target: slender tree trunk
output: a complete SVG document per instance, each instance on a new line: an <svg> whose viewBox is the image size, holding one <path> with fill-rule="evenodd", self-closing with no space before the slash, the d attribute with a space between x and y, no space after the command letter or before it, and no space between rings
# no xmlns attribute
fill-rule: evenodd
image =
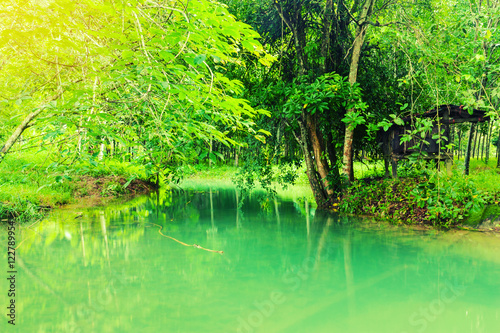
<svg viewBox="0 0 500 333"><path fill-rule="evenodd" d="M458 140L458 159L462 158L461 157L461 140L463 135L462 131L457 129L458 133L457 132Z"/></svg>
<svg viewBox="0 0 500 333"><path fill-rule="evenodd" d="M296 1L294 2L290 13L286 13L278 2L276 0L273 4L282 20L291 31L292 31L296 54L299 66L298 75L301 76L307 73L307 56L304 50L306 43L305 24L304 20L302 16L302 1Z"/></svg>
<svg viewBox="0 0 500 333"><path fill-rule="evenodd" d="M471 157L474 158L475 158L476 154L475 154L477 143L478 130L479 129L475 128L474 137L473 135L472 149L471 147L472 151Z"/></svg>
<svg viewBox="0 0 500 333"><path fill-rule="evenodd" d="M481 137L481 160L485 161L484 160L485 140L486 135L484 134L482 134ZM479 154L478 155L479 157Z"/></svg>
<svg viewBox="0 0 500 333"><path fill-rule="evenodd" d="M98 156L98 160L102 160L104 156L105 148L104 138L102 139L101 140L100 147Z"/></svg>
<svg viewBox="0 0 500 333"><path fill-rule="evenodd" d="M487 165L489 161L490 149L491 142L492 122L488 123L488 133L486 141L485 161L486 166Z"/></svg>
<svg viewBox="0 0 500 333"><path fill-rule="evenodd" d="M235 155L234 166L237 167L239 166L239 156L240 148L239 146L236 150L235 148Z"/></svg>
<svg viewBox="0 0 500 333"><path fill-rule="evenodd" d="M24 131L25 130L29 127L30 122L40 114L43 110L43 108L41 108L36 111L31 113L30 113L16 129L12 135L9 138L0 150L0 163L2 162L5 156L16 142Z"/></svg>
<svg viewBox="0 0 500 333"><path fill-rule="evenodd" d="M472 139L474 135L475 124L473 123L471 123L468 141L466 150L465 155L464 169L464 173L466 176L469 175L470 158L471 154L472 144Z"/></svg>
<svg viewBox="0 0 500 333"><path fill-rule="evenodd" d="M363 46L365 34L368 26L366 23L367 19L371 13L374 0L366 0L363 6L358 22L358 26L356 30L355 41L354 40L349 76L349 83L352 85L357 82L357 75L362 46ZM352 161L353 155L353 128L348 124L346 124L345 138L344 143L343 166L343 174L350 182L354 180L352 167L353 165ZM353 107L346 112L351 113L355 111Z"/></svg>
<svg viewBox="0 0 500 333"><path fill-rule="evenodd" d="M333 19L333 0L326 0L324 10L324 14L322 22L323 24L322 32L321 55L323 59L322 68L322 72L326 73L330 71L329 65L330 61L329 60L331 44L330 31L331 27L331 23Z"/></svg>
<svg viewBox="0 0 500 333"><path fill-rule="evenodd" d="M5 156L16 142L24 131L29 127L31 121L37 117L41 113L44 111L45 107L41 106L38 110L31 113L27 116L5 143L0 150L0 163L2 162ZM59 99L63 92L62 88L59 92L49 98L45 103L45 104L53 101Z"/></svg>
<svg viewBox="0 0 500 333"><path fill-rule="evenodd" d="M211 157L213 149L212 139L210 137L209 146L209 153L208 157L209 163L209 168L213 167L212 166L212 161Z"/></svg>
<svg viewBox="0 0 500 333"><path fill-rule="evenodd" d="M500 168L500 130L499 132L499 137L497 143L497 148L496 152L497 158L497 166L495 167Z"/></svg>

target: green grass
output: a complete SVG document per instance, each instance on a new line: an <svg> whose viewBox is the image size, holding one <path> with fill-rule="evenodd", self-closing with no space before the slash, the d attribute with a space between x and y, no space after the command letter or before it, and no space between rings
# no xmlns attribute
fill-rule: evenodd
<svg viewBox="0 0 500 333"><path fill-rule="evenodd" d="M0 202L15 202L19 200L28 200L36 204L46 205L67 203L71 198L70 194L71 186L69 179L65 178L65 174L58 169L53 167L50 160L45 156L35 154L27 156L23 156L16 154L9 154L0 165Z"/></svg>
<svg viewBox="0 0 500 333"><path fill-rule="evenodd" d="M125 189L121 188L121 184L116 183L116 179L106 176L119 176L127 180L132 178L145 179L144 167L131 165L130 163L111 160L98 164L87 162L79 162L72 165L60 165L52 160L50 155L45 152L24 154L14 153L8 154L0 165L0 219L15 218L19 221L30 221L41 218L44 214L44 210L75 202L74 194L79 190L79 194L95 194L96 190L91 188L87 190L82 182L78 183L81 177L103 178L102 190L97 194L103 196L112 196L126 193Z"/></svg>
<svg viewBox="0 0 500 333"><path fill-rule="evenodd" d="M232 178L237 172L238 168L234 166L224 165L219 165L211 167L207 166L209 165L202 164L186 167L183 170L185 179L190 180L216 180L225 182L230 183Z"/></svg>
<svg viewBox="0 0 500 333"><path fill-rule="evenodd" d="M71 184L63 175L47 167L48 160L40 155L33 155L28 158L15 154L9 154L0 165L0 217L2 219L15 217L20 222L40 219L43 215L43 207L53 207L71 202Z"/></svg>
<svg viewBox="0 0 500 333"><path fill-rule="evenodd" d="M500 192L500 168L496 168L496 158L492 159L486 164L482 161L475 159L471 160L470 167L470 173L469 178L474 181L478 189L491 193L496 193ZM459 161L455 161L455 167L461 171L463 168L463 160Z"/></svg>

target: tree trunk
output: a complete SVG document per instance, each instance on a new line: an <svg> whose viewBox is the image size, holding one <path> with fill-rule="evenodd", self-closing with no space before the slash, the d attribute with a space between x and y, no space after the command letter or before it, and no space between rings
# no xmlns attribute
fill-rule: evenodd
<svg viewBox="0 0 500 333"><path fill-rule="evenodd" d="M318 174L315 168L315 165L312 159L307 138L308 138L306 126L302 121L298 120L299 125L302 139L298 140L303 152L306 164L306 173L318 207L325 207L327 200L327 195L320 180L318 178Z"/></svg>
<svg viewBox="0 0 500 333"><path fill-rule="evenodd" d="M497 166L495 167L500 168L500 130L499 132L499 137L497 143L497 148L496 152L497 156Z"/></svg>
<svg viewBox="0 0 500 333"><path fill-rule="evenodd" d="M470 158L471 154L472 142L472 138L474 135L475 124L473 123L471 123L468 141L466 150L465 154L464 169L464 175L469 175Z"/></svg>
<svg viewBox="0 0 500 333"><path fill-rule="evenodd" d="M209 154L208 156L209 168L213 167L212 166L212 161L211 157L213 149L212 140L212 138L210 138L209 143Z"/></svg>
<svg viewBox="0 0 500 333"><path fill-rule="evenodd" d="M473 137L474 144L472 150L472 158L475 158L476 156L476 149L477 145L478 137L480 134L478 130L476 130L474 134L474 139Z"/></svg>
<svg viewBox="0 0 500 333"><path fill-rule="evenodd" d="M236 150L235 148L235 155L234 166L237 167L239 166L239 156L240 148L239 146Z"/></svg>
<svg viewBox="0 0 500 333"><path fill-rule="evenodd" d="M354 40L349 76L349 83L352 85L356 83L357 79L357 75L362 46L363 46L365 34L368 27L366 23L367 19L371 13L374 0L366 0L363 6L358 22L358 26L356 30L355 41ZM346 124L345 138L344 143L343 166L343 174L348 180L350 182L354 180L352 167L353 165L352 160L353 156L353 128L348 124ZM352 108L346 112L349 113L356 111Z"/></svg>
<svg viewBox="0 0 500 333"><path fill-rule="evenodd" d="M485 160L482 158L484 158L484 154L485 138L486 135L485 134L481 134L481 142L480 146L481 154L481 160ZM479 158L479 154L478 152L478 156Z"/></svg>
<svg viewBox="0 0 500 333"><path fill-rule="evenodd" d="M313 151L317 169L324 187L326 191L329 196L333 194L333 192L327 179L328 174L329 176L330 169L324 153L325 149L323 139L318 131L317 124L318 118L317 114L313 115L308 114L304 115L307 120L307 127L309 135L312 151Z"/></svg>
<svg viewBox="0 0 500 333"><path fill-rule="evenodd" d="M329 60L331 44L330 31L331 27L331 23L333 19L333 0L326 0L324 10L324 14L322 22L323 25L322 30L321 56L323 59L322 68L322 72L326 73L330 71L329 65L330 61Z"/></svg>
<svg viewBox="0 0 500 333"><path fill-rule="evenodd" d="M293 34L294 46L295 44L296 58L297 58L299 67L298 72L298 76L306 75L307 71L307 56L304 50L306 43L305 24L304 20L302 16L302 2L298 1L294 2L290 13L284 12L280 4L276 0L273 4L277 11L280 17Z"/></svg>
<svg viewBox="0 0 500 333"><path fill-rule="evenodd" d="M0 163L2 162L5 156L21 135L29 126L30 122L38 116L45 108L45 106L41 106L38 110L33 112L29 114L17 128L0 150ZM56 100L60 98L63 93L63 90L60 90L59 92L49 98L44 104L46 104Z"/></svg>
<svg viewBox="0 0 500 333"><path fill-rule="evenodd" d="M31 121L39 115L43 110L43 108L41 108L36 111L31 113L30 113L16 129L3 146L1 150L0 151L0 163L2 162L5 156L16 142L21 135L24 131L24 130L28 128Z"/></svg>
<svg viewBox="0 0 500 333"><path fill-rule="evenodd" d="M487 165L489 161L490 150L491 138L492 128L492 124L491 121L488 125L488 133L486 141L486 145L485 160L485 164Z"/></svg>
<svg viewBox="0 0 500 333"><path fill-rule="evenodd" d="M457 131L458 141L458 159L462 158L461 157L461 143L462 135L463 135L462 131L457 129L458 133Z"/></svg>

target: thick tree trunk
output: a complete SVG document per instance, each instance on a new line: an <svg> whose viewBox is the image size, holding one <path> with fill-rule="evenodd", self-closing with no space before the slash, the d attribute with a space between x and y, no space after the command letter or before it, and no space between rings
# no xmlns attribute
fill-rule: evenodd
<svg viewBox="0 0 500 333"><path fill-rule="evenodd" d="M318 119L317 114L313 115L308 114L304 116L306 116L307 122L307 127L309 135L312 150L314 154L317 170L321 178L321 180L326 191L329 196L333 194L333 192L327 179L328 174L329 176L330 169L324 153L325 149L323 139L321 136L321 133L318 133L318 128L317 123Z"/></svg>
<svg viewBox="0 0 500 333"><path fill-rule="evenodd" d="M352 86L357 80L357 75L362 46L363 46L365 34L368 27L366 23L367 19L371 13L374 0L366 0L364 4L358 21L358 25L354 42L350 67L349 78L349 82ZM343 166L343 175L350 181L354 180L352 167L353 165L352 161L353 155L353 128L348 124L346 124L345 138L344 143ZM353 109L349 109L346 113L350 113L356 111Z"/></svg>
<svg viewBox="0 0 500 333"><path fill-rule="evenodd" d="M302 139L298 140L303 152L306 164L306 173L318 207L325 207L327 200L327 194L320 179L311 155L307 138L308 138L306 126L303 122L299 120L299 125Z"/></svg>

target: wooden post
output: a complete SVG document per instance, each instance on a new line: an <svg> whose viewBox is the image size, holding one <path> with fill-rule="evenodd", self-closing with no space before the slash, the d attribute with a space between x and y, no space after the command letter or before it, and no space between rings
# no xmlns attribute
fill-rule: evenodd
<svg viewBox="0 0 500 333"><path fill-rule="evenodd" d="M391 160L392 172L392 176L395 180L396 179L398 178L397 173L397 159L394 157L393 156Z"/></svg>

